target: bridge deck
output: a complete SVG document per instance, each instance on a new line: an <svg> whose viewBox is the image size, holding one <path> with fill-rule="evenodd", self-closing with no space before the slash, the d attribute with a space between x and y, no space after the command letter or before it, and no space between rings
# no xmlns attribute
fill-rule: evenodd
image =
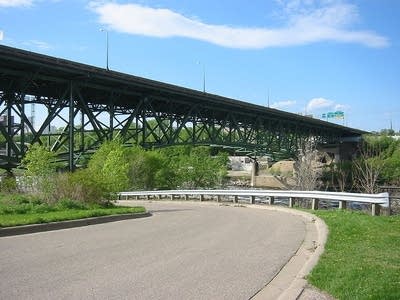
<svg viewBox="0 0 400 300"><path fill-rule="evenodd" d="M135 108L143 97L148 98L160 100L152 103L156 111L168 111L169 107L167 102L172 101L179 104L192 105L200 103L211 108L208 113L214 118L224 118L227 111L236 111L243 121L247 122L249 118L253 118L259 114L272 120L285 120L285 122L294 123L298 126L311 127L339 132L342 137L362 135L367 132L361 130L347 127L320 120L257 105L233 99L152 80L62 59L0 45L0 90L10 89L9 80L3 80L7 77L15 77L15 79L22 77L34 76L36 84L25 88L25 94L37 95L36 85L42 86L40 92L41 96L56 98L60 96L60 85L74 81L79 82L80 87L84 87L81 91L84 99L93 103L104 104L109 104L109 92L118 93L118 97L113 100L115 105L124 108ZM185 113L185 111L179 111L180 105L175 105L174 114ZM21 80L15 80L15 85L21 84ZM19 90L20 86L13 86Z"/></svg>
<svg viewBox="0 0 400 300"><path fill-rule="evenodd" d="M26 145L32 143L46 143L49 149L60 152L64 159L68 156L69 165L71 169L82 154L93 152L103 141L111 139L116 135L122 137L124 143L129 145L136 144L149 148L173 145L215 145L232 148L247 153L251 153L292 156L299 148L301 143L311 137L313 141L324 145L338 143L348 138L358 137L365 133L364 131L237 100L156 81L58 58L0 45L0 133L5 139L5 154L0 155L0 167L9 169L16 166L26 151ZM46 118L41 124L33 123L33 117L26 113L25 105L37 103L49 112ZM62 131L54 134L49 131L55 121L62 123Z"/></svg>

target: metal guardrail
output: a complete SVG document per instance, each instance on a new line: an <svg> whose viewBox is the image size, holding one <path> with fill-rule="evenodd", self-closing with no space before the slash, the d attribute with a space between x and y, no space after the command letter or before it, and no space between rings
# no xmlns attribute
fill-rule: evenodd
<svg viewBox="0 0 400 300"><path fill-rule="evenodd" d="M201 202L206 196L217 197L217 201L221 201L221 197L233 197L233 202L238 204L238 197L248 197L250 203L254 205L256 198L268 198L269 204L274 204L276 198L289 198L289 207L293 207L296 198L308 199L312 199L312 209L316 210L320 200L339 202L339 208L343 209L347 207L347 202L357 202L371 204L371 211L372 215L379 215L380 211L380 207L388 207L389 203L389 194L386 192L378 194L368 194L333 192L311 191L297 191L293 190L289 191L283 190L158 190L154 191L141 191L121 192L117 195L119 200L125 199L127 200L131 197L150 199L152 197L158 197L160 200L163 197L170 197L170 199L175 199L175 197L183 197L187 200L197 196Z"/></svg>

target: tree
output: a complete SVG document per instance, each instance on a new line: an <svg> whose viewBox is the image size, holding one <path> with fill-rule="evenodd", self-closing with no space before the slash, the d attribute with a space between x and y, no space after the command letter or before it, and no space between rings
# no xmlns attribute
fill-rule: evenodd
<svg viewBox="0 0 400 300"><path fill-rule="evenodd" d="M55 172L57 167L56 162L56 154L48 150L43 146L38 144L34 144L29 147L27 152L25 156L22 160L21 165L26 169L25 174L27 176L38 176L42 177L51 175Z"/></svg>
<svg viewBox="0 0 400 300"><path fill-rule="evenodd" d="M340 192L345 192L348 188L349 184L351 190L351 183L350 185L351 180L352 172L351 174L352 169L352 165L351 162L347 161L343 161L336 164L335 163L334 175Z"/></svg>
<svg viewBox="0 0 400 300"><path fill-rule="evenodd" d="M155 151L146 151L140 148L136 147L137 148L132 148L128 151L129 171L128 170L129 178L129 184L131 188L136 189L152 189L160 187L164 187L163 184L164 180L160 177L160 173L167 173L162 169L167 168L165 163L165 159L159 152Z"/></svg>
<svg viewBox="0 0 400 300"><path fill-rule="evenodd" d="M381 149L378 144L369 143L368 141L364 141L361 145L359 149L358 158L354 160L353 165L353 180L356 186L360 191L371 194L377 192L378 188L378 181L382 171L385 165L384 157L384 153Z"/></svg>
<svg viewBox="0 0 400 300"><path fill-rule="evenodd" d="M318 179L320 178L322 171L318 166L318 160L320 156L313 141L309 140L302 145L298 152L297 159L294 165L296 184L297 189L304 190L315 190L318 186Z"/></svg>
<svg viewBox="0 0 400 300"><path fill-rule="evenodd" d="M382 180L387 184L400 185L400 147L394 151L393 152L390 156L385 159L385 161L383 169L381 173Z"/></svg>
<svg viewBox="0 0 400 300"><path fill-rule="evenodd" d="M30 187L33 191L38 193L42 195L45 199L51 201L50 196L55 188L54 177L56 170L57 166L56 159L56 154L48 150L44 146L37 144L32 144L29 148L23 159L22 158L21 166L26 169L24 173L24 177L26 185Z"/></svg>
<svg viewBox="0 0 400 300"><path fill-rule="evenodd" d="M346 191L351 190L352 186L352 161L341 161L337 163L331 163L323 168L324 170L322 178L326 190L330 189L333 190L342 192Z"/></svg>
<svg viewBox="0 0 400 300"><path fill-rule="evenodd" d="M88 171L104 189L106 193L115 193L128 188L128 172L129 166L124 147L120 141L117 139L112 141L108 141L102 144L100 148L93 154L88 164Z"/></svg>
<svg viewBox="0 0 400 300"><path fill-rule="evenodd" d="M210 147L199 147L177 146L175 147L171 147L160 150L163 155L165 155L167 163L165 166L165 172L169 173L168 184L170 188L204 188L212 188L220 184L221 184L227 173L227 164L228 160L227 155L223 153L213 156L210 153Z"/></svg>
<svg viewBox="0 0 400 300"><path fill-rule="evenodd" d="M109 193L114 193L122 191L127 188L129 184L128 177L128 173L129 165L124 155L124 150L121 146L109 152L105 160L102 170L102 175L104 180L105 188Z"/></svg>
<svg viewBox="0 0 400 300"><path fill-rule="evenodd" d="M222 155L218 156L210 156L210 147L196 147L191 149L190 154L181 161L180 170L182 181L182 186L186 188L211 188L221 183L222 178L227 175L226 174L227 157Z"/></svg>

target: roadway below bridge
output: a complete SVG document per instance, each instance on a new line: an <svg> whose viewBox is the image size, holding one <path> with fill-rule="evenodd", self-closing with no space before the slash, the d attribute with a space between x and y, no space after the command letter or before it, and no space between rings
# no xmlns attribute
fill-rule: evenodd
<svg viewBox="0 0 400 300"><path fill-rule="evenodd" d="M111 223L47 232L0 238L0 299L7 299L250 299L274 279L284 266L297 255L305 240L310 226L305 218L295 213L273 209L264 210L218 204L181 202L174 203L129 201L129 203L144 205L153 215L148 218L127 220Z"/></svg>

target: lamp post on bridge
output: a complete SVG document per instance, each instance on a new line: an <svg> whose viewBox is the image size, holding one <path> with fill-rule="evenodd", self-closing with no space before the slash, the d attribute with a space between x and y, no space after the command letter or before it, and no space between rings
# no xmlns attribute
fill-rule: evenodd
<svg viewBox="0 0 400 300"><path fill-rule="evenodd" d="M102 32L105 32L106 34L106 69L108 72L109 68L109 34L108 30L107 30L103 28L99 30Z"/></svg>
<svg viewBox="0 0 400 300"><path fill-rule="evenodd" d="M206 77L205 64L199 61L198 60L197 64L202 66L203 72L203 93L207 92L206 91Z"/></svg>

